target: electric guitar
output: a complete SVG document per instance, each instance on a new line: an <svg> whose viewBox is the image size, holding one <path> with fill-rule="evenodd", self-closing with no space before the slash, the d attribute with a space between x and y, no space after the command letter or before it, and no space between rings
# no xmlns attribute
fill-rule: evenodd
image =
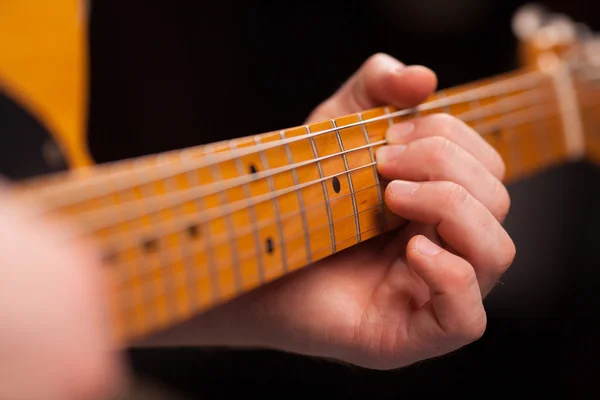
<svg viewBox="0 0 600 400"><path fill-rule="evenodd" d="M40 163L56 170L49 174L36 174L41 169L31 165L28 178L16 180L11 187L26 201L34 201L42 213L67 219L78 227L76 240L93 240L103 252L106 272L112 278L114 292L109 294L114 310L114 331L116 339L126 344L172 326L314 262L398 227L402 221L388 210L382 200L383 185L376 171L376 148L385 144L385 131L391 124L431 113L449 113L470 125L500 152L507 165L506 183L525 179L545 169L585 158L600 163L600 39L564 16L550 14L534 5L523 8L514 17L514 31L518 38L522 67L516 71L438 92L416 108L407 110L382 107L322 122L143 157L96 165L86 146L85 132L87 87L86 13L80 1L49 2L21 0L0 3L0 104L31 117L31 130L52 133L39 135Z"/></svg>

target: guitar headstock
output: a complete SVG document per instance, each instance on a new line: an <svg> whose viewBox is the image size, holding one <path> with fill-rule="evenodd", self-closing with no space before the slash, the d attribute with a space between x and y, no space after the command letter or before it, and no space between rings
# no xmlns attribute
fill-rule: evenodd
<svg viewBox="0 0 600 400"><path fill-rule="evenodd" d="M552 67L560 65L567 66L568 75L561 75L559 86L564 90L558 95L562 108L565 139L568 143L569 138L578 137L587 158L600 164L600 34L594 32L587 26L572 19L568 15L554 13L537 4L529 4L520 8L513 17L513 31L519 42L519 54L520 62L523 67L552 72L557 70ZM567 95L570 88L572 96Z"/></svg>
<svg viewBox="0 0 600 400"><path fill-rule="evenodd" d="M519 42L519 56L520 62L523 66L535 68L543 68L539 65L542 58L549 54L553 54L570 65L573 70L590 76L597 75L600 68L600 36L585 25L576 21L564 14L554 13L540 5L532 2L518 9L513 18L512 25L513 31Z"/></svg>

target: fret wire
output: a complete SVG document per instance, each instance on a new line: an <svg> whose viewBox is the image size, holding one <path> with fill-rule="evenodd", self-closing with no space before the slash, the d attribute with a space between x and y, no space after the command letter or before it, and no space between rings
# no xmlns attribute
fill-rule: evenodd
<svg viewBox="0 0 600 400"><path fill-rule="evenodd" d="M279 203L278 199L273 199L272 202L274 210L277 227L279 237L283 242L283 228L281 220L280 212ZM288 265L286 245L282 242L281 250L282 260L282 265L283 271L287 273L289 268ZM258 153L261 161L262 166L264 170L269 170L270 168L267 156L263 151ZM269 190L272 192L276 190L274 182L272 177L267 177L266 179ZM259 135L254 136L254 140L256 144L261 144L261 139Z"/></svg>
<svg viewBox="0 0 600 400"><path fill-rule="evenodd" d="M202 230L202 241L209 266L209 279L211 283L211 297L214 303L221 297L220 286L216 269L217 263L217 258L215 253L215 249L212 244L212 237L209 224L198 225ZM199 186L202 184L199 178L197 171L192 171L187 173L187 178L190 182L190 186ZM198 210L199 211L207 209L206 200L202 197L198 197L194 202ZM185 151L181 153L182 162L186 163L191 160L191 155L189 151Z"/></svg>
<svg viewBox="0 0 600 400"><path fill-rule="evenodd" d="M357 243L361 243L360 224L358 214L358 209L355 195L354 190L353 180L351 174L348 172L347 176L349 184L349 188L351 195L352 204L356 219L355 220L355 227L357 235ZM338 144L342 153L343 160L346 171L349 171L349 165L346 157L345 150L341 137L338 130L335 131ZM337 125L333 118L331 122L335 128Z"/></svg>
<svg viewBox="0 0 600 400"><path fill-rule="evenodd" d="M181 254L181 260L184 266L183 271L183 278L186 283L182 289L185 289L185 297L189 307L191 309L190 294L190 288L186 286L189 285L189 279L188 275L190 258L185 255L190 249L190 245L183 232L177 232L176 237L179 236L179 251ZM176 177L171 177L164 180L165 191L169 192L169 191L173 192L179 189L176 181ZM178 207L174 207L172 211L175 219L179 213L179 217L186 218L182 204ZM174 277L176 277L176 263L174 262L171 267ZM179 302L179 298L175 295L175 300L178 305ZM162 158L159 156L158 161ZM196 289L191 291L196 292Z"/></svg>
<svg viewBox="0 0 600 400"><path fill-rule="evenodd" d="M143 258L141 254L139 258L134 255L133 260L129 267L134 270L132 274L133 276L139 275L142 269L140 263ZM131 243L130 248L135 250L140 245L133 235L133 231L129 231L129 233L124 235L123 242ZM147 314L145 307L141 307L141 330L148 329L149 321L148 322L149 316ZM143 298L147 295L144 292L145 288L138 288L134 291L131 291L129 295L134 297L137 295ZM116 203L124 195L115 191ZM134 198L132 189L124 192L129 195L128 197ZM107 186L112 186L113 182L112 180L108 180ZM158 322L158 317L155 313L154 317ZM116 211L123 214L123 209L118 209L121 211ZM128 329L129 328L126 323L124 329ZM121 278L120 274L116 274Z"/></svg>
<svg viewBox="0 0 600 400"><path fill-rule="evenodd" d="M255 204L273 199L275 197L279 197L297 190L303 188L318 184L328 179L346 174L348 172L341 172L319 179L314 180L300 185L299 188L288 188L277 191L274 196L271 192L270 197L263 196L259 196L260 200L255 202ZM234 208L221 215L214 216L210 219L205 220L198 223L205 223L219 218L223 218L235 212L245 208L249 205L247 202L242 201L233 204L243 203L238 208ZM156 241L162 238L173 232L167 231L161 231L161 233L155 236ZM372 162L353 169L349 172L357 171L374 165ZM186 220L181 223L182 227L189 225L189 220ZM226 234L231 241L231 236L228 231ZM124 251L128 250L128 247L121 250ZM117 243L121 243L118 240Z"/></svg>
<svg viewBox="0 0 600 400"><path fill-rule="evenodd" d="M321 180L317 180L306 184L299 185L291 189L292 191L296 191L304 187L310 186L314 183L321 182L324 180L322 178ZM198 223L207 222L219 217L219 215L213 216L208 215L210 216L209 217L205 219L201 218L197 221ZM283 189L283 193L282 195L287 193L290 189ZM234 212L236 211L235 207L232 211L229 211L221 216L228 214L226 213ZM239 206L240 201L236 203L233 203L233 207L234 206ZM246 207L246 203L243 203L245 204L241 204L242 208ZM335 174L329 177L330 178L334 177L332 176L340 175L340 174ZM265 200L259 200L262 201L266 201L271 199L270 197ZM377 143L373 143L372 146L374 145L378 145L379 143L378 141ZM510 116L504 116L503 120L504 120ZM205 217L205 215L200 215L200 217ZM358 169L364 168L364 165L363 167L359 167ZM229 207L232 207L232 205L229 205ZM121 241L117 241L118 244ZM257 197L260 198L260 196Z"/></svg>
<svg viewBox="0 0 600 400"><path fill-rule="evenodd" d="M311 250L310 237L306 215L303 211L301 217L303 227L304 237L307 255L307 262L312 263L312 254ZM293 159L290 148L288 144L284 144L284 148L288 162L293 165ZM301 210L304 210L304 205L302 192L300 190L296 190L298 204ZM296 168L292 168L291 172L295 188L300 186ZM280 133L280 137L284 140L286 139L286 134L283 129Z"/></svg>
<svg viewBox="0 0 600 400"><path fill-rule="evenodd" d="M218 266L218 271L221 272L235 267L231 265ZM356 217L353 215L347 215L335 220L335 222L340 222L347 219ZM378 204L365 210L361 211L361 213L367 213L381 206ZM250 251L247 257L241 259L241 262L244 262L256 256ZM355 235L340 240L339 243L343 243L355 237ZM126 304L125 307L130 308L139 306L141 304ZM312 231L317 231L328 225L321 225L316 228L310 230ZM299 235L297 236L286 239L288 241L292 241L302 236ZM318 251L330 249L328 245L318 249ZM366 233L374 230L379 228L371 228L361 233ZM169 288L169 293L173 293L174 288L176 291L177 287ZM152 301L155 299L151 298L149 299L145 299L146 302ZM200 275L200 279L204 278ZM126 309L122 311L126 311Z"/></svg>
<svg viewBox="0 0 600 400"><path fill-rule="evenodd" d="M543 79L549 79L547 76L538 71L524 73L518 76L508 78L504 81L488 84L480 88L488 91L484 97L493 97L503 93L521 90L533 87ZM82 201L89 200L89 196L94 197L111 194L101 191L105 187L97 186L83 194L79 187L72 187L74 191L73 195L88 195L88 197L73 199L74 196L65 196L65 188L60 186L70 186L73 182L58 181L54 186L46 188L51 194L53 189L60 197L52 200L59 201L68 197L71 205ZM274 142L250 149L245 153L224 154L221 158L213 157L211 163L223 162L238 157L255 153L261 150L265 150L330 132L333 130L327 129L306 135L288 138L281 142ZM448 105L464 103L471 100L473 96L471 90L466 91L441 99L431 101L418 106L419 110L429 110L442 108ZM107 180L107 174L87 178L87 182ZM150 179L142 183L147 183L166 177L160 176L151 176L151 174L143 174ZM400 110L392 113L392 117L408 115L410 111ZM202 160L198 160L198 164L192 167L198 169L209 166ZM97 171L105 172L110 166L110 162L96 168ZM180 170L164 170L168 173L176 175L190 171ZM388 117L374 117L359 124L378 121ZM125 190L131 187L126 184L118 190ZM116 171L113 175L122 175L124 171ZM140 159L144 160L151 156L144 156ZM348 128L357 124L349 124ZM53 204L54 208L61 206ZM80 185L81 182L74 182Z"/></svg>
<svg viewBox="0 0 600 400"><path fill-rule="evenodd" d="M162 294L165 295L165 317L168 321L169 317L169 309L168 300L166 295L168 284L167 280L165 276L165 271L161 269L159 282L160 281L162 289L163 289ZM142 197L146 198L150 197L151 193L149 192L149 188L144 185L140 185L139 189L142 195ZM150 221L154 220L160 223L160 218L158 214L148 215L149 214L144 214ZM159 265L164 265L164 257L163 252L160 252L158 259L159 259ZM157 306L155 315L156 319L155 323L158 324L160 321L160 317L158 314L158 308ZM146 253L144 253L144 249L141 249L142 258L147 260L148 257ZM146 204L142 199L140 209L146 209ZM135 160L132 168L135 172L135 164L139 162L144 162L141 160ZM156 295L156 299L159 299L161 294L158 294L158 289L155 290ZM157 190L153 185L155 191ZM141 225L144 223L140 221ZM156 183L152 184L156 186Z"/></svg>
<svg viewBox="0 0 600 400"><path fill-rule="evenodd" d="M515 174L521 174L523 169L522 160L523 156L521 152L521 148L519 138L517 134L515 128L508 128L506 131L506 135L510 151L510 156L512 160L514 167ZM499 118L501 126L504 121L505 116L501 114ZM497 96L497 99L504 99L508 96Z"/></svg>
<svg viewBox="0 0 600 400"><path fill-rule="evenodd" d="M550 144L550 134L548 120L543 118L539 118L541 111L537 110L533 110L532 114L537 117L538 117L538 120L534 127L536 134L536 145L541 140L542 144L542 148L541 155L544 160L548 160L552 159L552 150ZM538 92L537 94L538 104L542 104L542 95Z"/></svg>
<svg viewBox="0 0 600 400"><path fill-rule="evenodd" d="M441 108L442 110L442 111L448 114L452 115L454 113L452 113L450 105L446 104ZM436 96L440 99L442 100L448 97L446 95L444 92L439 92Z"/></svg>
<svg viewBox="0 0 600 400"><path fill-rule="evenodd" d="M236 233L235 239L238 239L249 234L251 234L260 229L276 225L278 220L281 221L294 218L308 211L325 205L323 201L322 203L314 204L305 208L301 209L281 215L279 218L272 218L265 221L261 221L257 226L250 225L250 229L245 230L241 229ZM230 239L226 232L215 238L211 238L212 247L227 243ZM377 187L377 185L372 185L356 191L357 194L368 190ZM352 195L350 194L346 194L335 199L334 201L341 200ZM151 273L151 269L146 269L141 273L146 274ZM133 279L131 276L126 276L123 280L128 280ZM328 224L320 226L322 227L331 226ZM180 260L167 260L170 262L178 261ZM304 235L300 235L294 238L299 238ZM384 204L380 202L381 205L384 206Z"/></svg>
<svg viewBox="0 0 600 400"><path fill-rule="evenodd" d="M333 223L332 214L329 202L329 197L327 188L322 168L320 161L317 161L317 167L321 178L321 182L327 209L328 218L332 228L330 230L330 238L332 246L332 253L336 253L335 234L335 230L333 227ZM309 139L313 153L315 158L319 158L318 152L314 140L311 135ZM306 125L305 129L310 136L311 132L310 126Z"/></svg>
<svg viewBox="0 0 600 400"><path fill-rule="evenodd" d="M513 125L517 126L526 123L530 122L530 120L526 118L526 116L527 118L527 114L520 114L525 117L520 119L520 120L515 118L516 122L515 121ZM488 129L489 132L484 132L484 134L491 133L493 129L493 125L488 123L490 126ZM552 117L557 115L556 113L552 113L548 115L545 115L546 118ZM297 215L298 212L294 213L290 213L286 214L286 216L290 216ZM358 193L362 190L367 190L374 187L375 186L372 186L367 188L359 190ZM144 271L148 273L150 272L146 271ZM268 222L272 222L272 220Z"/></svg>
<svg viewBox="0 0 600 400"><path fill-rule="evenodd" d="M257 251L257 255L259 279L260 283L265 281L265 269L262 251L259 251L262 249L259 232L255 230L253 233L254 240ZM251 204L247 207L250 218L252 224L256 226L257 224L257 219L255 206ZM239 176L245 175L245 170L241 158L237 158L235 161L236 168ZM248 182L242 186L244 195L249 200L252 196L251 192ZM232 150L236 147L235 141L229 141L229 149Z"/></svg>
<svg viewBox="0 0 600 400"><path fill-rule="evenodd" d="M110 217L116 214L110 212L110 208L104 210L88 212L94 214L109 214L97 217L95 221L86 220L88 229L101 229L104 227L108 227L112 223ZM209 193L202 193L206 196L217 193L224 190L238 186L239 179L232 178L226 181L230 184L218 190L210 191L213 186L223 185L223 183L219 182L206 185L201 188L197 188L195 191L191 189L187 191L187 194L197 196L194 193L198 191L204 191ZM266 175L279 173L279 172L289 170L299 165L307 165L312 163L317 160L329 158L343 153L339 153L317 158L316 160L312 160L285 167L274 169L277 171L265 172ZM182 194L178 194L180 197L171 199L174 194L167 194L154 200L152 204L158 201L162 201L164 203L168 201L181 201ZM126 213L130 219L134 219L135 213L139 213L139 208L134 205L136 204L127 204L120 207L128 207L133 209L130 212ZM250 183L257 180L251 177L249 181L246 177L242 177L241 181ZM153 212L161 211L165 208L169 208L169 204L168 203ZM359 150L366 147L362 146L357 148L348 150L347 152ZM463 120L467 123L467 117L461 114ZM90 226L91 222L95 222L96 226ZM122 223L122 220L117 223ZM263 176L261 173L261 179Z"/></svg>
<svg viewBox="0 0 600 400"><path fill-rule="evenodd" d="M371 161L374 165L373 166L373 171L377 187L378 200L381 205L380 218L380 223L382 230L386 223L385 209L385 205L383 200L382 189L379 174L376 163L375 155L371 146L368 147ZM371 145L370 138L365 124L363 124L362 129L367 145ZM363 121L362 111L357 114L360 121ZM393 124L393 119L389 117L388 122L390 128ZM390 114L389 106L384 108L386 115Z"/></svg>
<svg viewBox="0 0 600 400"><path fill-rule="evenodd" d="M180 194L169 194L162 198L154 199L152 204L156 207L152 212L159 212L170 207L178 205L182 202L193 200L200 196L207 196L217 194L229 189L234 189L245 183L249 184L270 176L274 176L283 172L293 171L298 168L303 166L312 165L319 161L330 159L338 156L342 154L362 150L370 146L367 145L328 155L309 160L296 163L290 160L290 165L275 168L272 170L256 174L258 178L252 178L248 179L245 177L231 178L225 181L227 184L219 182L220 188L211 190L214 184L208 183L197 188L188 190L184 195ZM87 217L88 229L99 230L111 226L111 221L106 222L110 216L115 214L109 209L105 210L93 212L92 214L105 214L95 218L98 224L93 226ZM131 209L126 213L129 221L144 216L134 204L128 204L119 208L129 207ZM83 213L82 219L86 219L86 213ZM118 220L117 223L121 223L128 220ZM178 201L174 203L169 203L169 201ZM139 215L135 214L136 210Z"/></svg>
<svg viewBox="0 0 600 400"><path fill-rule="evenodd" d="M237 257L237 243L233 236L234 228L231 213L229 213L224 216L225 219L227 234L228 232L231 251L231 256L236 267L234 270L234 282L236 291L240 291L242 287L241 266ZM219 181L223 178L219 167L220 164L211 164L210 170L213 181ZM220 191L218 195L221 204L227 204L227 196L225 191ZM213 153L208 152L209 146L206 146L204 155L211 158Z"/></svg>

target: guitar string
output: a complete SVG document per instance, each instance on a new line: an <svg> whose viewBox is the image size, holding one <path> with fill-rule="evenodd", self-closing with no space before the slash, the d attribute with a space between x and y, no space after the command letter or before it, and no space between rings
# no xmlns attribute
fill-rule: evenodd
<svg viewBox="0 0 600 400"><path fill-rule="evenodd" d="M162 293L154 293L154 297L144 298L142 302L136 303L128 303L122 304L126 309L141 306L162 296L170 295L182 289L187 289L191 286L198 285L202 279L207 279L209 276L209 269L200 267L200 271L195 275L198 279L194 282L187 282L183 285L179 286L169 287L169 290ZM153 291L144 289L155 285L151 277L148 279L140 279L143 283L138 289L144 295ZM256 258L256 250L248 250L241 253L246 256L240 259L241 265ZM336 240L336 244L340 245L351 240L356 244L364 242L356 242L357 236L355 232L353 234L340 240ZM323 252L331 256L331 245L330 243L313 251L313 255ZM386 231L394 228L391 224L382 230L380 227L372 227L366 230L361 230L361 235L373 231ZM343 217L334 220L334 224L338 224L346 220L350 220L356 216L353 212ZM219 273L231 270L235 266L231 265L219 265L216 270ZM381 205L377 202L374 206L367 208L359 213L371 212L380 209ZM325 228L329 227L329 224L325 224L318 227L310 229L310 233L315 233ZM280 241L279 244L289 243L304 236L299 235L295 237L286 238L284 242ZM126 282L125 289L131 291L130 285ZM136 296L126 296L130 299ZM258 268L256 274L258 279ZM120 286L117 285L117 291ZM282 268L278 269L283 272Z"/></svg>
<svg viewBox="0 0 600 400"><path fill-rule="evenodd" d="M94 231L109 229L125 222L134 221L152 214L182 206L186 203L198 200L199 198L211 196L224 191L238 188L243 185L247 185L257 182L261 182L265 179L306 166L310 166L320 161L337 157L346 154L363 150L367 150L372 147L385 144L385 140L380 141L309 160L264 171L261 175L255 174L225 180L230 184L217 190L213 189L214 185L209 184L159 195L149 198L145 198L129 202L122 205L114 205L98 210L92 210L80 213L78 218L87 222L85 227L81 227L83 235ZM530 100L534 98L530 93L525 93L519 100L526 99L526 101L506 103L513 107L504 107L502 111L526 106L531 104ZM493 111L486 117L494 117L495 107L485 108ZM463 121L468 122L470 118L462 118ZM296 185L290 188L301 188ZM553 102L551 98L547 103ZM214 218L222 217L218 215ZM198 223L206 222L202 220Z"/></svg>
<svg viewBox="0 0 600 400"><path fill-rule="evenodd" d="M528 109L527 113L524 112L521 118L516 121L517 126L527 123L531 123L537 121L537 119L526 118L527 114L531 114L531 113ZM238 235L234 238L237 240L253 232L265 228L261 227L257 229L255 227L254 230ZM211 241L212 248L213 247L227 244L228 241L221 241L215 243ZM306 208L305 210L300 210L295 213L295 216L303 212L306 212ZM184 260L177 258L170 262L180 262ZM376 186L370 186L360 190L361 191L367 190L372 188ZM314 207L322 206L326 205L323 202L318 204L314 205ZM191 253L191 257L197 256L202 253ZM303 237L303 235L298 235L300 236L294 237L294 240ZM318 228L320 229L325 226L329 226L329 223ZM272 219L271 224L276 223ZM548 118L549 116L547 115L542 118ZM348 196L352 194L350 193L343 196ZM364 166L367 167L371 166L371 164ZM145 272L155 272L151 270ZM510 125L516 125L514 124L510 124ZM505 125L508 126L508 124ZM505 129L505 127L502 128Z"/></svg>
<svg viewBox="0 0 600 400"><path fill-rule="evenodd" d="M206 184L192 188L181 189L173 192L141 199L123 204L116 204L97 210L91 210L80 214L79 218L85 219L89 230L94 230L106 229L113 225L140 218L145 215L159 212L169 208L175 207L199 197L208 197L228 190L235 189L272 177L276 175L323 161L350 153L368 149L372 147L368 144L328 155L259 172L239 176L225 180ZM483 107L476 117L469 111L457 117L465 122L479 118L491 118L498 114L534 103L545 104L539 100L545 89L535 89L517 96L511 100ZM125 221L119 218L116 213L117 209L129 219ZM550 97L547 102L554 101ZM148 207L153 211L147 212ZM384 140L379 144L385 144Z"/></svg>
<svg viewBox="0 0 600 400"><path fill-rule="evenodd" d="M211 247L213 248L228 244L244 237L258 233L265 229L276 227L278 221L276 217L264 220L260 220L257 224L250 224L236 229L236 235L232 241L226 232L211 236ZM299 217L303 214L322 208L326 206L326 202L321 202L309 206L286 213L280 214L279 219L282 224ZM359 194L374 188L378 188L378 184L374 184L346 194L339 196L329 203L333 206L334 202L342 201L350 197L354 194ZM170 264L183 261L182 258L173 257L166 262ZM156 269L147 269L135 272L148 273L156 272ZM305 234L294 236L291 239L295 240L305 236ZM123 280L127 281L135 277L126 275ZM319 229L325 227L333 225L328 223L319 227ZM189 257L196 256L201 253L190 253ZM205 249L206 244L203 244L201 250ZM126 252L135 249L131 248L124 251ZM184 240L193 241L189 239L182 239ZM200 239L195 240L197 243ZM277 234L277 238L281 237Z"/></svg>
<svg viewBox="0 0 600 400"><path fill-rule="evenodd" d="M202 279L206 278L209 272L207 268L202 268L203 272L195 273L198 279L194 282L186 282L184 285L171 288L163 293L156 293L148 298L148 292L147 288L154 284L150 282L141 285L142 287L137 289L142 292L142 302L137 302L130 300L136 297L129 286L123 290L130 293L126 296L129 301L124 303L119 302L119 311L125 314L138 307L146 308L150 304L158 300L162 297L172 296L179 291L185 289L186 292L195 287L198 291ZM187 307L189 316L202 310L203 305L198 303L196 304L191 304ZM225 298L216 300L208 300L208 304L203 306L209 307L227 300L226 296ZM217 273L221 273L234 267L231 265L217 266ZM356 235L354 234L336 243L340 244L352 240L356 241ZM233 296L237 295L253 288L233 289ZM241 259L242 263L253 258L257 249L254 249L251 254ZM331 246L327 245L315 250L315 255L321 251L331 250ZM381 203L360 212L362 213L379 209L381 205ZM145 326L143 330L150 331L152 327L147 327L148 323L147 318L141 323ZM382 231L381 227L366 230L360 233L363 234L375 230ZM336 224L342 220L354 217L354 215L350 215L336 220ZM311 232L321 230L329 224L311 230ZM169 317L172 321L182 317L178 315ZM526 123L536 122L531 119L523 121ZM131 324L135 323L131 318L127 321ZM287 242L291 242L294 238L287 238ZM170 315L176 314L172 308ZM393 228L393 227L386 227L383 231ZM169 309L165 311L169 314ZM301 235L296 238L301 238Z"/></svg>
<svg viewBox="0 0 600 400"><path fill-rule="evenodd" d="M186 217L184 222L176 221L172 225L172 229L168 230L163 236L183 231L189 228L190 225L200 225L223 217L247 208L249 204L256 205L273 199L288 194L341 175L350 174L354 170L349 170L315 180L292 186L273 192L265 193L254 197L250 199L244 199L225 205L216 207L206 212L198 212L194 216ZM203 198L192 192L193 196L189 198L185 198L179 197L179 202L168 207L164 207L153 211L160 212L170 208L181 207L190 202ZM101 230L118 227L121 222L112 225L99 227L90 227L85 229L81 234L92 234L94 229L101 229ZM119 248L123 246L124 241L120 240L120 236L132 233L129 231L126 233L117 233L111 237L113 241L122 244L115 247ZM128 215L128 221L141 219L149 214L144 213L137 216ZM366 149L383 144L386 141L379 141L365 146L361 146L362 149ZM357 169L361 169L372 165L362 165ZM540 104L529 108L540 107ZM248 200L254 200L254 202L249 203ZM157 227L153 225L153 230ZM120 251L115 249L114 251Z"/></svg>
<svg viewBox="0 0 600 400"><path fill-rule="evenodd" d="M526 120L525 118L524 123L533 122L532 120ZM356 239L354 238L357 236L353 235L348 239L354 239L352 238ZM169 293L165 293L166 296ZM325 249L328 247L323 248ZM377 207L378 206L374 207L377 208Z"/></svg>
<svg viewBox="0 0 600 400"><path fill-rule="evenodd" d="M476 98L481 99L533 88L542 81L551 77L539 71L534 71L515 77L508 78L503 81L491 83L484 86L428 102L411 109L402 110L352 123L339 127L325 129L306 134L273 141L256 145L241 146L237 149L218 152L209 161L204 158L189 161L185 167L179 163L161 165L162 169L157 169L156 165L142 165L136 168L143 178L126 180L133 175L132 171L120 169L122 165L133 160L122 160L88 167L84 167L46 177L40 177L39 181L47 181L50 185L43 188L41 195L45 196L48 202L51 195L61 196L54 199L54 204L46 203L53 208L71 205L102 196L114 194L103 186L90 186L97 185L104 180L112 180L124 175L125 180L122 184L116 181L114 184L118 191L130 189L156 181L218 164L299 141L329 133L344 128L358 127L390 118L395 118L412 114L416 110L421 112L469 102ZM174 158L183 150L177 150L163 153L165 159ZM136 158L137 163L147 159L156 163L156 155L149 155ZM74 180L62 181L59 176L67 176L77 178L77 174L83 177L83 181ZM202 145L183 149L189 152L207 147ZM217 142L209 145L217 148L225 142ZM82 190L81 185L86 186L92 190ZM301 128L300 127L285 129L288 131ZM239 138L232 141L240 141L247 138ZM77 193L68 193L69 189ZM107 169L110 173L102 174ZM110 168L118 170L110 172ZM58 181L52 183L53 178Z"/></svg>
<svg viewBox="0 0 600 400"><path fill-rule="evenodd" d="M127 314L141 310L142 318L142 336L163 324L159 321L149 321L147 309L153 306L153 303L159 302L162 297L167 298L182 289L189 290L189 285L184 285L176 288L167 293L152 294L148 295L149 291L142 291L141 296L148 296L145 301L136 303L132 301L136 296L130 294L123 296L123 292L117 292L121 298L126 297L126 303L120 302L117 310L120 314L120 319L125 321L121 330L129 330L126 328L139 322ZM257 287L256 283L254 286L231 290L230 296L220 296L220 298L213 298L207 299L206 304L199 303L187 306L187 315L179 315L171 309L171 313L165 306L166 319L170 319L166 323L172 323L182 318L186 319L194 315L206 308L213 307L227 300L232 296L238 296L243 293L252 290ZM356 235L354 235L336 242L339 245L344 245L351 240L356 239ZM331 246L324 246L314 251L314 254L331 251ZM362 236L379 228L371 228L361 232ZM285 275L280 273L275 276L274 280ZM129 337L136 336L127 331ZM153 284L150 283L143 288L144 289ZM194 283L199 286L200 280ZM130 330L139 331L139 328ZM211 292L215 289L211 287ZM152 322L155 322L153 327Z"/></svg>

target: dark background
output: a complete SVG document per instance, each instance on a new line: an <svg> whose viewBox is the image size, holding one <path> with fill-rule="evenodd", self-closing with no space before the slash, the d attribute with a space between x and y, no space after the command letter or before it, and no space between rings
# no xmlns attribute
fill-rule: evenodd
<svg viewBox="0 0 600 400"><path fill-rule="evenodd" d="M90 32L92 71L89 135L92 152L98 163L289 127L302 123L310 111L339 87L369 55L383 50L408 64L425 64L439 73L440 89L515 69L516 43L511 31L511 17L521 1L503 0L337 1L266 1L106 0L93 1ZM326 394L335 398L410 398L437 393L476 396L523 394L596 397L598 342L596 289L600 259L595 229L599 222L600 171L584 163L558 168L509 187L514 205L506 225L518 248L517 259L501 285L487 300L489 327L484 337L473 345L442 358L427 361L397 371L377 372L274 351L232 351L220 349L137 349L130 352L134 368L140 374L191 398L224 398L243 388L243 395L286 396L308 388L312 396ZM547 1L540 2L600 30L600 4L596 1Z"/></svg>

